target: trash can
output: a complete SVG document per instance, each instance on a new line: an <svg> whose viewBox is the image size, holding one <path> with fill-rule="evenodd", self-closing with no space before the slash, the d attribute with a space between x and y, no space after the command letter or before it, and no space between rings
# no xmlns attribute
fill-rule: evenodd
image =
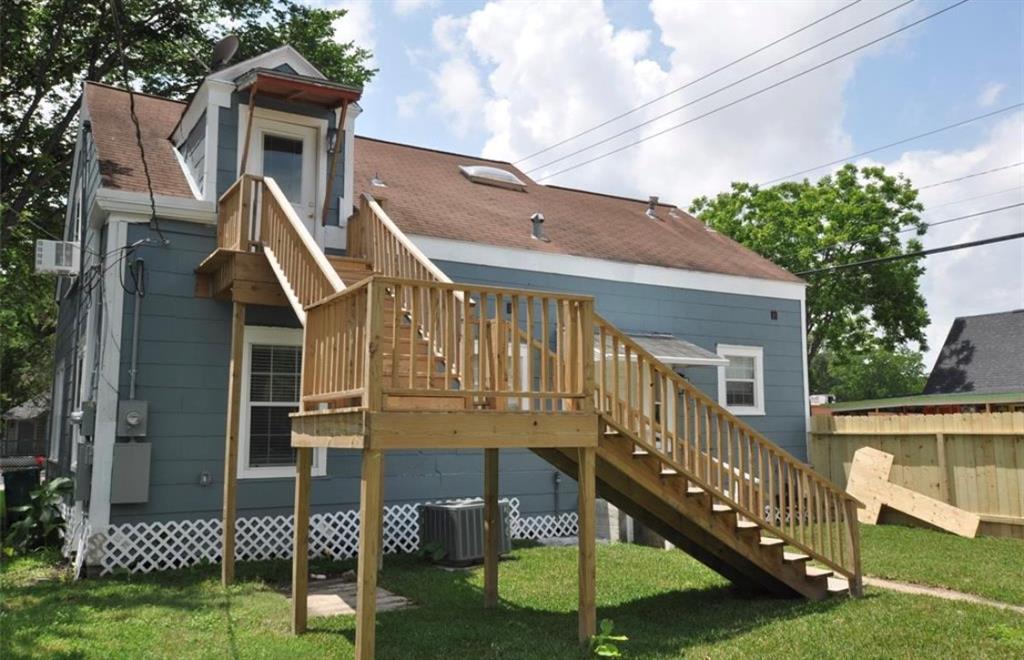
<svg viewBox="0 0 1024 660"><path fill-rule="evenodd" d="M41 468L37 466L23 468L5 469L2 474L4 489L4 510L3 523L5 528L22 517L24 513L11 511L12 509L29 504L31 491L40 484Z"/></svg>

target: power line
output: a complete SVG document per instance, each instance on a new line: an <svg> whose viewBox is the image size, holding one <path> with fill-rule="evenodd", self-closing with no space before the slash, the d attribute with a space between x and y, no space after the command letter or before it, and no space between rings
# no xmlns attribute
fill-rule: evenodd
<svg viewBox="0 0 1024 660"><path fill-rule="evenodd" d="M568 167L551 174L536 178L536 182L551 178L610 156L716 113L792 81L814 71L907 30L963 4L969 0L960 0L955 3L921 18L900 28L786 78L782 80L697 116L620 147Z"/></svg>
<svg viewBox="0 0 1024 660"><path fill-rule="evenodd" d="M1024 202L1021 202L1000 207L947 219L935 222L924 222L925 226L930 227L938 226L946 224L989 214L1014 208L1024 206ZM916 230L916 227L908 227L900 230L900 233L903 233Z"/></svg>
<svg viewBox="0 0 1024 660"><path fill-rule="evenodd" d="M1024 161L1018 161L1018 162L1001 166L994 168L974 173L969 174L959 177L933 183L918 187L918 190L926 189L940 186L996 172L1001 171L1022 165Z"/></svg>
<svg viewBox="0 0 1024 660"><path fill-rule="evenodd" d="M750 58L860 3L862 0L853 1L819 18L814 21L736 59L684 84L613 117L513 162L517 165L592 132L668 97Z"/></svg>
<svg viewBox="0 0 1024 660"><path fill-rule="evenodd" d="M623 136L727 90L797 58L819 47L837 39L909 4L915 0L905 0L905 1L862 22L833 35L783 59L771 64L699 97L680 105L624 130L569 153L527 170L528 174L545 168Z"/></svg>
<svg viewBox="0 0 1024 660"><path fill-rule="evenodd" d="M768 185L797 176L845 162L873 153L949 130L1012 110L1024 106L1024 103L1018 103L990 112L972 117L916 135L825 163L766 181L758 184L762 186ZM924 187L930 187L942 184L939 183ZM941 183L953 182L953 180Z"/></svg>
<svg viewBox="0 0 1024 660"><path fill-rule="evenodd" d="M798 272L794 275L801 276L830 272L850 268L885 263L963 249L1011 240L1024 238L1024 231L1019 233L999 236L968 242L897 255L877 258Z"/></svg>
<svg viewBox="0 0 1024 660"><path fill-rule="evenodd" d="M963 198L937 205L928 206L926 210L929 211L954 205L985 198L1001 195L1006 193L1024 190L1024 186L1016 186L997 191L975 196Z"/></svg>

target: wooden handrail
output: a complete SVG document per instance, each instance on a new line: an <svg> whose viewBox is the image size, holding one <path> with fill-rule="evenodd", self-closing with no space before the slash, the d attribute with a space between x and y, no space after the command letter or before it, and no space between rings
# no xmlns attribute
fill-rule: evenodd
<svg viewBox="0 0 1024 660"><path fill-rule="evenodd" d="M859 579L859 562L856 557L857 527L849 512L857 506L856 500L763 436L672 370L607 321L594 314L594 332L598 342L597 409L615 425L628 432L646 450L658 456L661 461L771 533L851 579Z"/></svg>

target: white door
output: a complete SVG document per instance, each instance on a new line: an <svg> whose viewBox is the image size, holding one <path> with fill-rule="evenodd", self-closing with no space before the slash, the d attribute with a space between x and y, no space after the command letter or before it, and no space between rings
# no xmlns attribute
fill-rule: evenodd
<svg viewBox="0 0 1024 660"><path fill-rule="evenodd" d="M317 236L316 208L317 202L317 158L318 130L312 127L262 119L257 116L254 120L251 150L254 156L251 170L266 177L271 177L291 203L297 214L313 235Z"/></svg>

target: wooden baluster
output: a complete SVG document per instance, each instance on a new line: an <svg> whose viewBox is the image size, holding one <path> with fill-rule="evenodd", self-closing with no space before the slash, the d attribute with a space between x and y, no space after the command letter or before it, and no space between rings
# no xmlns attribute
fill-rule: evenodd
<svg viewBox="0 0 1024 660"><path fill-rule="evenodd" d="M462 346L463 357L460 388L464 391L475 389L472 361L473 343L472 321L471 314L472 291L467 289L463 291L462 312L463 317ZM466 406L468 407L472 399L467 397Z"/></svg>
<svg viewBox="0 0 1024 660"><path fill-rule="evenodd" d="M612 339L612 418L620 424L622 424L621 393L622 386L620 376L619 339L617 334L613 334Z"/></svg>
<svg viewBox="0 0 1024 660"><path fill-rule="evenodd" d="M488 382L489 378L488 371L487 351L489 347L486 318L488 314L488 301L489 295L486 291L481 291L479 300L478 311L478 337L479 348L478 353L479 375L479 389L483 391L488 390Z"/></svg>
<svg viewBox="0 0 1024 660"><path fill-rule="evenodd" d="M511 363L512 378L511 389L521 391L525 389L522 384L521 346L519 320L519 315L520 299L518 295L513 295L512 298L509 339L511 346Z"/></svg>
<svg viewBox="0 0 1024 660"><path fill-rule="evenodd" d="M534 297L527 295L526 300L526 374L525 379L527 392L535 392L534 378L533 357L534 346L533 348L534 314ZM527 410L534 410L535 406L535 400L531 397L527 399ZM540 358L543 359L543 352Z"/></svg>
<svg viewBox="0 0 1024 660"><path fill-rule="evenodd" d="M542 348L540 369L541 371L541 383L540 390L544 392L550 391L549 380L550 375L548 367L549 361L548 351L550 350L549 335L549 309L548 300L545 296L540 299L541 309L541 340ZM548 408L547 402L542 400L543 410Z"/></svg>

